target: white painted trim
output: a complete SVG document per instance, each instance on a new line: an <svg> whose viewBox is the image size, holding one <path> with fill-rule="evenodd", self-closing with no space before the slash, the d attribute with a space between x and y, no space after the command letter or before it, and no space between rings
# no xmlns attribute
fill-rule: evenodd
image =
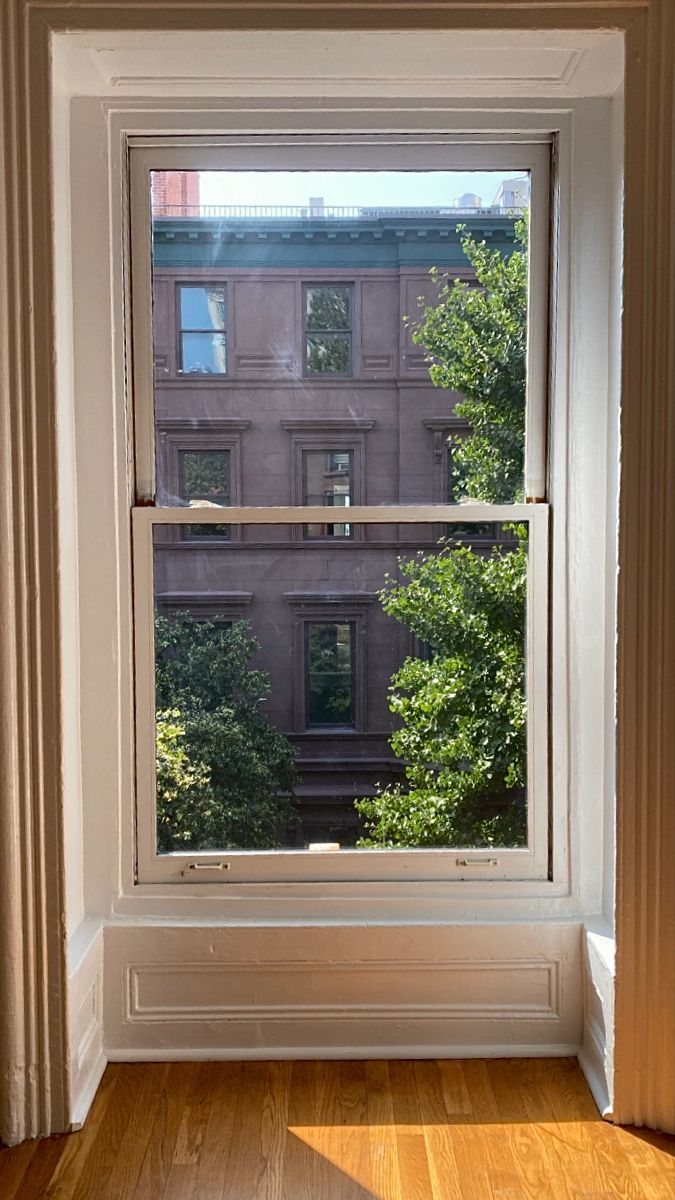
<svg viewBox="0 0 675 1200"><path fill-rule="evenodd" d="M579 1051L577 1043L553 1043L546 1044L482 1044L472 1045L445 1043L435 1045L388 1043L349 1047L327 1047L319 1045L252 1047L232 1050L217 1046L199 1049L170 1047L166 1049L147 1048L107 1049L108 1062L171 1062L210 1061L381 1060L469 1059L576 1057Z"/></svg>

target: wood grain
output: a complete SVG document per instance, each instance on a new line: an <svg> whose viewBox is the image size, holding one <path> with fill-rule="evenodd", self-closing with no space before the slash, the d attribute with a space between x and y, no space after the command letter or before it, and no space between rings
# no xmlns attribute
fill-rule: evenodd
<svg viewBox="0 0 675 1200"><path fill-rule="evenodd" d="M611 1126L600 1119L575 1060L516 1060L132 1064L108 1066L85 1128L81 1132L0 1151L0 1200L500 1200L672 1200L675 1195L675 1137Z"/></svg>

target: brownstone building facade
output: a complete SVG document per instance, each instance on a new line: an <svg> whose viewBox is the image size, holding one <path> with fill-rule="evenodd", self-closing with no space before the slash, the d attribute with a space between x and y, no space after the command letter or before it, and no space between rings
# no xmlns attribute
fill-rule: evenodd
<svg viewBox="0 0 675 1200"><path fill-rule="evenodd" d="M156 535L156 599L159 612L189 611L196 617L249 621L261 648L255 661L270 677L264 713L297 747L299 772L296 800L300 818L288 844L332 840L351 845L359 833L353 802L394 779L401 769L388 744L394 722L386 699L391 677L407 655L418 650L409 631L384 614L377 595L386 577L397 578L399 558L431 545L446 531L348 523L349 506L452 501L452 440L465 429L453 412L457 396L431 385L423 350L414 344L406 317L416 318L419 296L433 302L437 292L428 270L437 265L446 277L471 279L456 228L459 220L506 253L513 244L513 217L494 209L459 215L451 210L328 210L314 201L308 210L213 216L155 214L153 243L158 502L260 506L319 504L329 509L325 525L259 527L227 525L160 528ZM472 540L489 544L496 531L484 530Z"/></svg>

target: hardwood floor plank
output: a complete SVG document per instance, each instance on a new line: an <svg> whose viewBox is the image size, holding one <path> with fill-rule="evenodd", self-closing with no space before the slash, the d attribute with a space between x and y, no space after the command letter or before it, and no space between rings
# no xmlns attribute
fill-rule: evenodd
<svg viewBox="0 0 675 1200"><path fill-rule="evenodd" d="M242 1085L242 1064L232 1063L211 1063L212 1070L209 1074L211 1101L202 1150L195 1168L191 1192L185 1192L185 1200L220 1200L225 1190L229 1157L234 1128L238 1096Z"/></svg>
<svg viewBox="0 0 675 1200"><path fill-rule="evenodd" d="M118 1074L106 1071L94 1101L91 1111L83 1129L64 1139L64 1147L53 1175L44 1194L45 1200L69 1200L84 1170L87 1159L101 1132L111 1097L117 1084Z"/></svg>
<svg viewBox="0 0 675 1200"><path fill-rule="evenodd" d="M414 1082L419 1110L419 1117L424 1135L431 1186L431 1194L435 1200L444 1200L448 1197L461 1197L469 1194L467 1181L462 1180L457 1156L454 1131L449 1122L443 1094L443 1085L437 1061L425 1061L413 1063Z"/></svg>
<svg viewBox="0 0 675 1200"><path fill-rule="evenodd" d="M289 1099L288 1119L289 1135L287 1139L284 1165L283 1200L316 1200L318 1155L307 1139L311 1139L315 1123L316 1107L316 1075L313 1062L297 1061L291 1064L291 1087Z"/></svg>
<svg viewBox="0 0 675 1200"><path fill-rule="evenodd" d="M414 1067L414 1063L407 1061L392 1061L389 1066L390 1082L392 1090L397 1149L402 1191L408 1200L425 1200L432 1195L432 1187L426 1141L420 1113Z"/></svg>
<svg viewBox="0 0 675 1200"><path fill-rule="evenodd" d="M222 1200L258 1200L261 1181L265 1178L267 1167L265 1156L263 1117L268 1095L269 1064L264 1062L253 1062L243 1064L235 1112L234 1126L226 1168Z"/></svg>
<svg viewBox="0 0 675 1200"><path fill-rule="evenodd" d="M118 1147L116 1158L105 1180L100 1182L100 1200L130 1200L137 1191L136 1186L151 1136L158 1100L163 1090L168 1072L168 1064L164 1063L135 1064L136 1085L129 1108L128 1119Z"/></svg>
<svg viewBox="0 0 675 1200"><path fill-rule="evenodd" d="M170 1063L163 1088L155 1101L151 1134L137 1183L137 1191L139 1195L163 1197L171 1169L179 1132L200 1066L196 1063Z"/></svg>
<svg viewBox="0 0 675 1200"><path fill-rule="evenodd" d="M387 1061L370 1061L365 1064L365 1070L371 1164L371 1187L378 1200L407 1200L402 1187L389 1068Z"/></svg>
<svg viewBox="0 0 675 1200"><path fill-rule="evenodd" d="M32 1139L10 1149L0 1147L0 1197L4 1200L14 1200L26 1171L35 1152L41 1144L38 1139Z"/></svg>

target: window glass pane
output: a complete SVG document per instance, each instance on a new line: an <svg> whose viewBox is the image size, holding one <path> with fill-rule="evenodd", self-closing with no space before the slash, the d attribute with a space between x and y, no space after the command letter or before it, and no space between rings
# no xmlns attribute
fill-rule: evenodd
<svg viewBox="0 0 675 1200"><path fill-rule="evenodd" d="M308 374L349 374L351 369L351 341L348 337L338 334L308 335L306 342L306 366Z"/></svg>
<svg viewBox="0 0 675 1200"><path fill-rule="evenodd" d="M307 674L307 726L340 726L353 727L354 719L353 688L353 625L349 623L318 623L310 622L307 626L306 670Z"/></svg>
<svg viewBox="0 0 675 1200"><path fill-rule="evenodd" d="M337 507L343 508L351 506L352 498L353 451L312 450L303 452L303 504L316 506ZM307 525L306 532L308 537L349 537L351 532L349 524L340 523L336 524Z"/></svg>
<svg viewBox="0 0 675 1200"><path fill-rule="evenodd" d="M196 430L249 423L242 437L241 492L231 502L258 505L290 504L302 491L299 460L291 445L300 424L316 432L337 421L341 430L365 426L363 468L368 504L441 502L446 499L443 466L434 454L439 421L467 428L454 452L453 496L492 502L520 501L523 491L527 277L526 229L518 220L528 207L529 175L523 171L465 172L439 171L177 171L152 171L152 242L155 408L159 421ZM176 493L176 462L159 452L156 463L157 495L163 504Z"/></svg>
<svg viewBox="0 0 675 1200"><path fill-rule="evenodd" d="M526 601L527 527L501 524L494 544L474 547L432 535L432 526L369 525L337 552L333 544L294 540L290 526L242 526L239 539L206 547L193 535L176 555L165 525L155 527L156 658L156 735L158 850L304 848L314 841L337 841L344 847L397 849L515 847L527 844L526 761ZM171 599L190 592L182 613ZM214 619L225 612L233 623L226 629Z"/></svg>
<svg viewBox="0 0 675 1200"><path fill-rule="evenodd" d="M182 498L187 501L198 501L202 500L218 504L229 505L229 470L230 458L229 451L197 451L180 451L180 458L182 473Z"/></svg>
<svg viewBox="0 0 675 1200"><path fill-rule="evenodd" d="M345 287L307 287L305 292L306 300L306 327L308 331L334 331L351 329L351 288Z"/></svg>
<svg viewBox="0 0 675 1200"><path fill-rule="evenodd" d="M181 328L185 330L206 330L210 329L225 330L225 295L224 288L213 286L208 287L182 286L180 290L180 320Z"/></svg>
<svg viewBox="0 0 675 1200"><path fill-rule="evenodd" d="M184 374L198 375L225 374L227 369L226 338L224 334L197 333L181 333L181 354L182 370Z"/></svg>
<svg viewBox="0 0 675 1200"><path fill-rule="evenodd" d="M324 334L307 337L306 348L306 358L307 374L347 374L351 372L352 358L352 344L350 338L337 334Z"/></svg>

